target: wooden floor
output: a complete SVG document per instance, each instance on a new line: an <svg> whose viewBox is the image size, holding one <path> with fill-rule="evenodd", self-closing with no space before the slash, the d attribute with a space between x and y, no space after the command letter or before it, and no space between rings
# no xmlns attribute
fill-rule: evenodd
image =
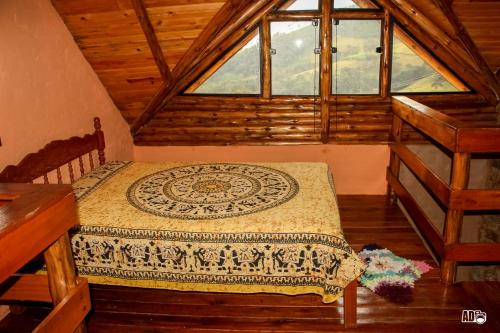
<svg viewBox="0 0 500 333"><path fill-rule="evenodd" d="M155 290L140 290L117 287L112 289L92 286L93 311L87 320L88 332L162 332L187 330L192 331L246 331L320 332L343 331L341 302L327 305L322 304L319 296L309 295L291 297L287 296L258 294L241 296L236 294L191 293ZM415 298L410 304L403 306L391 304L362 287L358 287L358 327L348 332L500 332L500 285L495 283L474 283L458 284L446 289L439 281L439 269L434 269L418 281L413 292ZM359 250L364 244L376 242L403 257L424 260L436 267L430 255L398 207L388 205L384 196L338 196L343 226L346 237L355 250ZM23 315L10 315L0 323L0 332L29 332L49 309L30 307ZM483 325L461 323L462 308L487 311L488 321Z"/></svg>

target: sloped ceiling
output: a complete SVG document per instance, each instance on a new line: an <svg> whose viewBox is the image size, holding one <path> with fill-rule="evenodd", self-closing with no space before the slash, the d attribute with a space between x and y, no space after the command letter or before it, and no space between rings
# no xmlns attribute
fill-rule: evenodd
<svg viewBox="0 0 500 333"><path fill-rule="evenodd" d="M105 86L126 120L130 123L142 112L152 97L159 89L163 81L131 1L127 0L51 0L54 6L64 21L86 58ZM218 0L145 0L144 4L168 65L172 69L225 1Z"/></svg>
<svg viewBox="0 0 500 333"><path fill-rule="evenodd" d="M141 116L154 96L167 92L169 84L165 82L161 75L145 34L132 3L140 3L142 0L51 0L54 6L61 16L87 59L107 89L126 120L132 125ZM414 9L422 13L437 26L444 36L452 36L453 41L463 38L457 32L457 28L443 10L443 2L459 19L459 24L463 24L480 53L480 57L485 60L493 73L500 67L500 6L500 1L482 0L380 0L381 4L387 3L393 5L396 11L408 5L413 6L406 14L411 18ZM204 29L210 30L209 23L225 2L221 0L144 0L142 1L166 62L172 73L176 74L176 65ZM419 15L413 15L416 22L425 32L425 21L420 21ZM236 5L246 1L228 0ZM429 49L435 50L434 46L430 44Z"/></svg>
<svg viewBox="0 0 500 333"><path fill-rule="evenodd" d="M496 0L440 0L444 3L448 3L453 13L457 16L459 23L463 25L477 48L493 73L497 73L500 68L500 1ZM437 4L440 1L430 0L414 0L410 1L416 9L422 12L441 28L445 32L451 37L455 34L453 27L449 20Z"/></svg>
<svg viewBox="0 0 500 333"><path fill-rule="evenodd" d="M455 0L452 4L453 10L467 30L474 42L492 70L497 73L500 67L500 1L494 0L486 1L488 0Z"/></svg>

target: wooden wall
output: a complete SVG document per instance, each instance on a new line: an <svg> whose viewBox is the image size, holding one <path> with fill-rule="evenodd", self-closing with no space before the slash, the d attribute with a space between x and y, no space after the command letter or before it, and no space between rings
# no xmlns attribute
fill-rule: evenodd
<svg viewBox="0 0 500 333"><path fill-rule="evenodd" d="M230 97L178 96L135 136L135 143L141 145L196 145L265 144L313 143L318 142L320 133L319 102L314 103L313 98L281 98L267 99L251 97Z"/></svg>
<svg viewBox="0 0 500 333"><path fill-rule="evenodd" d="M135 137L135 145L262 145L320 144L320 114L319 99L285 97L268 99L252 97L177 96L149 124L142 128ZM378 144L388 142L391 123L390 99L373 96L336 97L330 101L330 142L350 144ZM414 95L415 100L466 121L495 120L497 115L494 108L488 105L482 96L471 94L443 94L439 95ZM409 139L418 139L409 129L404 136Z"/></svg>

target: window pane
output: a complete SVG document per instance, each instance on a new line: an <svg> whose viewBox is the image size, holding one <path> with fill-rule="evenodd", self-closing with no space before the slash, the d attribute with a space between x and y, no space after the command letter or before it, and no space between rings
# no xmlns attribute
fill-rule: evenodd
<svg viewBox="0 0 500 333"><path fill-rule="evenodd" d="M337 48L337 53L332 54L332 94L379 94L380 53L376 52L377 47L381 46L381 20L341 20L338 25L333 25L333 32L332 36L333 46Z"/></svg>
<svg viewBox="0 0 500 333"><path fill-rule="evenodd" d="M260 47L258 29L254 37L228 60L213 74L196 89L193 93L204 94L260 94Z"/></svg>
<svg viewBox="0 0 500 333"><path fill-rule="evenodd" d="M374 3L368 0L355 0L357 1L349 0L334 0L333 3L334 8L339 9L360 9L379 8Z"/></svg>
<svg viewBox="0 0 500 333"><path fill-rule="evenodd" d="M404 43L394 35L393 40L392 75L391 82L391 92L455 92L460 90L456 88L437 72Z"/></svg>
<svg viewBox="0 0 500 333"><path fill-rule="evenodd" d="M285 3L281 10L293 11L308 10L317 10L319 9L318 4L318 0L297 0L293 1L293 0Z"/></svg>
<svg viewBox="0 0 500 333"><path fill-rule="evenodd" d="M319 39L319 26L313 26L311 21L293 22L271 22L271 46L276 52L272 57L271 67L272 77L272 94L277 95L309 95L318 94L319 88L319 77L318 73L319 63L319 55L314 54L314 49L318 47Z"/></svg>

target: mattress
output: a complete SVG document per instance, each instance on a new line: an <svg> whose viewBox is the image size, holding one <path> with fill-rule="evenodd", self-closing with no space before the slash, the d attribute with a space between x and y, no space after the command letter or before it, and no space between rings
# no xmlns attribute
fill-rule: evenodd
<svg viewBox="0 0 500 333"><path fill-rule="evenodd" d="M332 177L327 165L322 163L265 163L247 164L225 163L146 163L117 161L108 163L79 179L74 185L80 223L70 234L76 267L80 276L87 277L90 283L194 291L250 293L265 292L293 295L311 293L321 295L324 303L332 302L342 295L343 288L362 273L364 264L343 237Z"/></svg>

